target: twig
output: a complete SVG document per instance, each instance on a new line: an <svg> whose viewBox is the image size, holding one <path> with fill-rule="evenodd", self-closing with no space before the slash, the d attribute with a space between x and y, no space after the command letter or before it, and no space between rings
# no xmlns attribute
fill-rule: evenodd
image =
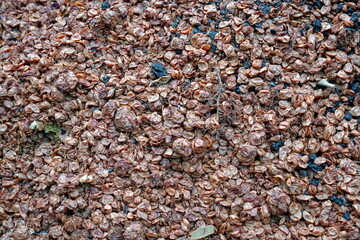
<svg viewBox="0 0 360 240"><path fill-rule="evenodd" d="M215 76L218 81L218 88L217 103L216 119L219 123L219 114L220 100L222 95L223 87L220 72L219 74L219 70L216 66L215 69Z"/></svg>
<svg viewBox="0 0 360 240"><path fill-rule="evenodd" d="M326 87L335 88L336 87L335 84L329 83L327 79L323 79L316 84L318 85L325 86Z"/></svg>
<svg viewBox="0 0 360 240"><path fill-rule="evenodd" d="M335 88L339 90L341 90L341 86L340 86L336 84L329 83L327 79L324 79L320 80L318 83L317 81L317 85L318 85L331 88Z"/></svg>

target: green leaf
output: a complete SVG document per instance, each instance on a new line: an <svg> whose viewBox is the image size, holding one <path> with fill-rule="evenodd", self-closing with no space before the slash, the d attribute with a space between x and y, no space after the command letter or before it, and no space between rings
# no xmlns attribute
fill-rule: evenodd
<svg viewBox="0 0 360 240"><path fill-rule="evenodd" d="M192 233L189 239L190 240L195 240L203 238L208 236L214 233L215 231L215 227L212 225L205 225L200 227Z"/></svg>
<svg viewBox="0 0 360 240"><path fill-rule="evenodd" d="M45 133L59 133L61 129L57 124L49 124L45 125Z"/></svg>
<svg viewBox="0 0 360 240"><path fill-rule="evenodd" d="M45 125L44 129L45 133L49 134L55 141L59 141L60 140L59 136L61 129L61 127L57 124L49 124Z"/></svg>

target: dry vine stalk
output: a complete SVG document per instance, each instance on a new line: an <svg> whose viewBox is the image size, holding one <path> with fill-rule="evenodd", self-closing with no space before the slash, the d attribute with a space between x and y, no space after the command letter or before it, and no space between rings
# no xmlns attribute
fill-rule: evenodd
<svg viewBox="0 0 360 240"><path fill-rule="evenodd" d="M222 96L223 86L220 73L218 67L215 67L215 74L218 84L218 92L216 98L216 120L219 121L219 115L220 101Z"/></svg>

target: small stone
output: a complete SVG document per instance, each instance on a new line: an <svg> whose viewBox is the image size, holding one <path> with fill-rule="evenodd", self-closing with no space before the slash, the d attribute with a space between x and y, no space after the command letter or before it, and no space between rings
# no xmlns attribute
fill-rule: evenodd
<svg viewBox="0 0 360 240"><path fill-rule="evenodd" d="M321 21L318 19L317 19L313 22L312 26L313 24L313 30L316 34L316 32L320 32L321 30Z"/></svg>
<svg viewBox="0 0 360 240"><path fill-rule="evenodd" d="M168 74L167 70L165 68L161 63L156 62L151 65L152 72L154 73L157 78L159 78L163 76L167 76Z"/></svg>
<svg viewBox="0 0 360 240"><path fill-rule="evenodd" d="M194 34L198 33L202 33L202 32L199 28L195 27L193 29L193 33L196 33Z"/></svg>
<svg viewBox="0 0 360 240"><path fill-rule="evenodd" d="M323 4L321 1L317 0L315 0L315 5L319 8L320 8L324 5Z"/></svg>
<svg viewBox="0 0 360 240"><path fill-rule="evenodd" d="M236 84L234 91L235 93L239 94L241 92L240 85L238 84Z"/></svg>
<svg viewBox="0 0 360 240"><path fill-rule="evenodd" d="M269 85L272 87L275 87L277 84L277 82L272 81L272 83L271 81Z"/></svg>
<svg viewBox="0 0 360 240"><path fill-rule="evenodd" d="M110 8L110 3L108 1L104 1L103 3L102 1L101 8L102 10L106 10L106 9Z"/></svg>
<svg viewBox="0 0 360 240"><path fill-rule="evenodd" d="M351 17L351 21L356 22L358 21L359 17L359 13L358 12L354 12Z"/></svg>
<svg viewBox="0 0 360 240"><path fill-rule="evenodd" d="M177 54L182 54L182 51L184 50L180 49L174 49L174 52Z"/></svg>
<svg viewBox="0 0 360 240"><path fill-rule="evenodd" d="M345 120L350 121L352 119L353 115L349 112L347 113L346 114L344 118Z"/></svg>
<svg viewBox="0 0 360 240"><path fill-rule="evenodd" d="M333 195L329 197L329 199L330 201L335 203L339 206L343 206L347 201L343 198L339 198L335 195Z"/></svg>
<svg viewBox="0 0 360 240"><path fill-rule="evenodd" d="M277 150L278 152L280 148L284 145L283 141L279 140L278 140L273 144L272 143L271 148L272 150L277 152Z"/></svg>
<svg viewBox="0 0 360 240"><path fill-rule="evenodd" d="M300 176L307 177L305 176L309 176L309 173L305 170L302 169L300 170L299 171Z"/></svg>
<svg viewBox="0 0 360 240"><path fill-rule="evenodd" d="M310 154L309 157L310 160L315 160L317 157L317 155L315 154Z"/></svg>
<svg viewBox="0 0 360 240"><path fill-rule="evenodd" d="M251 64L249 59L247 60L245 60L243 64L243 67L247 69L251 67Z"/></svg>
<svg viewBox="0 0 360 240"><path fill-rule="evenodd" d="M316 186L320 184L321 180L319 179L313 179L310 181L310 185L311 184Z"/></svg>
<svg viewBox="0 0 360 240"><path fill-rule="evenodd" d="M353 91L358 92L360 91L359 82L353 82L355 83L350 83L348 87L350 89Z"/></svg>
<svg viewBox="0 0 360 240"><path fill-rule="evenodd" d="M314 172L318 172L324 170L325 166L324 164L320 165L318 165L314 163L312 162L314 161L310 161L308 164L308 167L306 167Z"/></svg>
<svg viewBox="0 0 360 240"><path fill-rule="evenodd" d="M350 220L350 214L347 212L345 212L342 216L344 219L349 220Z"/></svg>
<svg viewBox="0 0 360 240"><path fill-rule="evenodd" d="M217 48L215 44L211 43L210 46L210 50L211 52L215 52Z"/></svg>
<svg viewBox="0 0 360 240"><path fill-rule="evenodd" d="M60 7L59 3L55 2L54 1L51 5L51 9L54 10L61 8Z"/></svg>
<svg viewBox="0 0 360 240"><path fill-rule="evenodd" d="M102 81L104 82L108 82L110 79L110 77L106 75L104 77L103 75Z"/></svg>
<svg viewBox="0 0 360 240"><path fill-rule="evenodd" d="M270 6L269 6L265 4L261 5L261 8L262 14L266 14L270 12L271 9Z"/></svg>
<svg viewBox="0 0 360 240"><path fill-rule="evenodd" d="M214 31L210 31L208 34L209 38L212 40L216 39L215 38L215 35L218 33Z"/></svg>

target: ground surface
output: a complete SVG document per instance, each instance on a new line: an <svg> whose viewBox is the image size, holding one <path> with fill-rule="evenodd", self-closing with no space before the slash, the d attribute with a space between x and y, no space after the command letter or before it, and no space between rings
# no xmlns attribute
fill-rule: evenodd
<svg viewBox="0 0 360 240"><path fill-rule="evenodd" d="M215 225L215 233L205 239L360 239L360 143L360 126L359 85L360 81L359 28L359 5L351 1L281 1L275 0L215 1L48 1L2 0L0 7L0 239L185 239L201 225Z"/></svg>

